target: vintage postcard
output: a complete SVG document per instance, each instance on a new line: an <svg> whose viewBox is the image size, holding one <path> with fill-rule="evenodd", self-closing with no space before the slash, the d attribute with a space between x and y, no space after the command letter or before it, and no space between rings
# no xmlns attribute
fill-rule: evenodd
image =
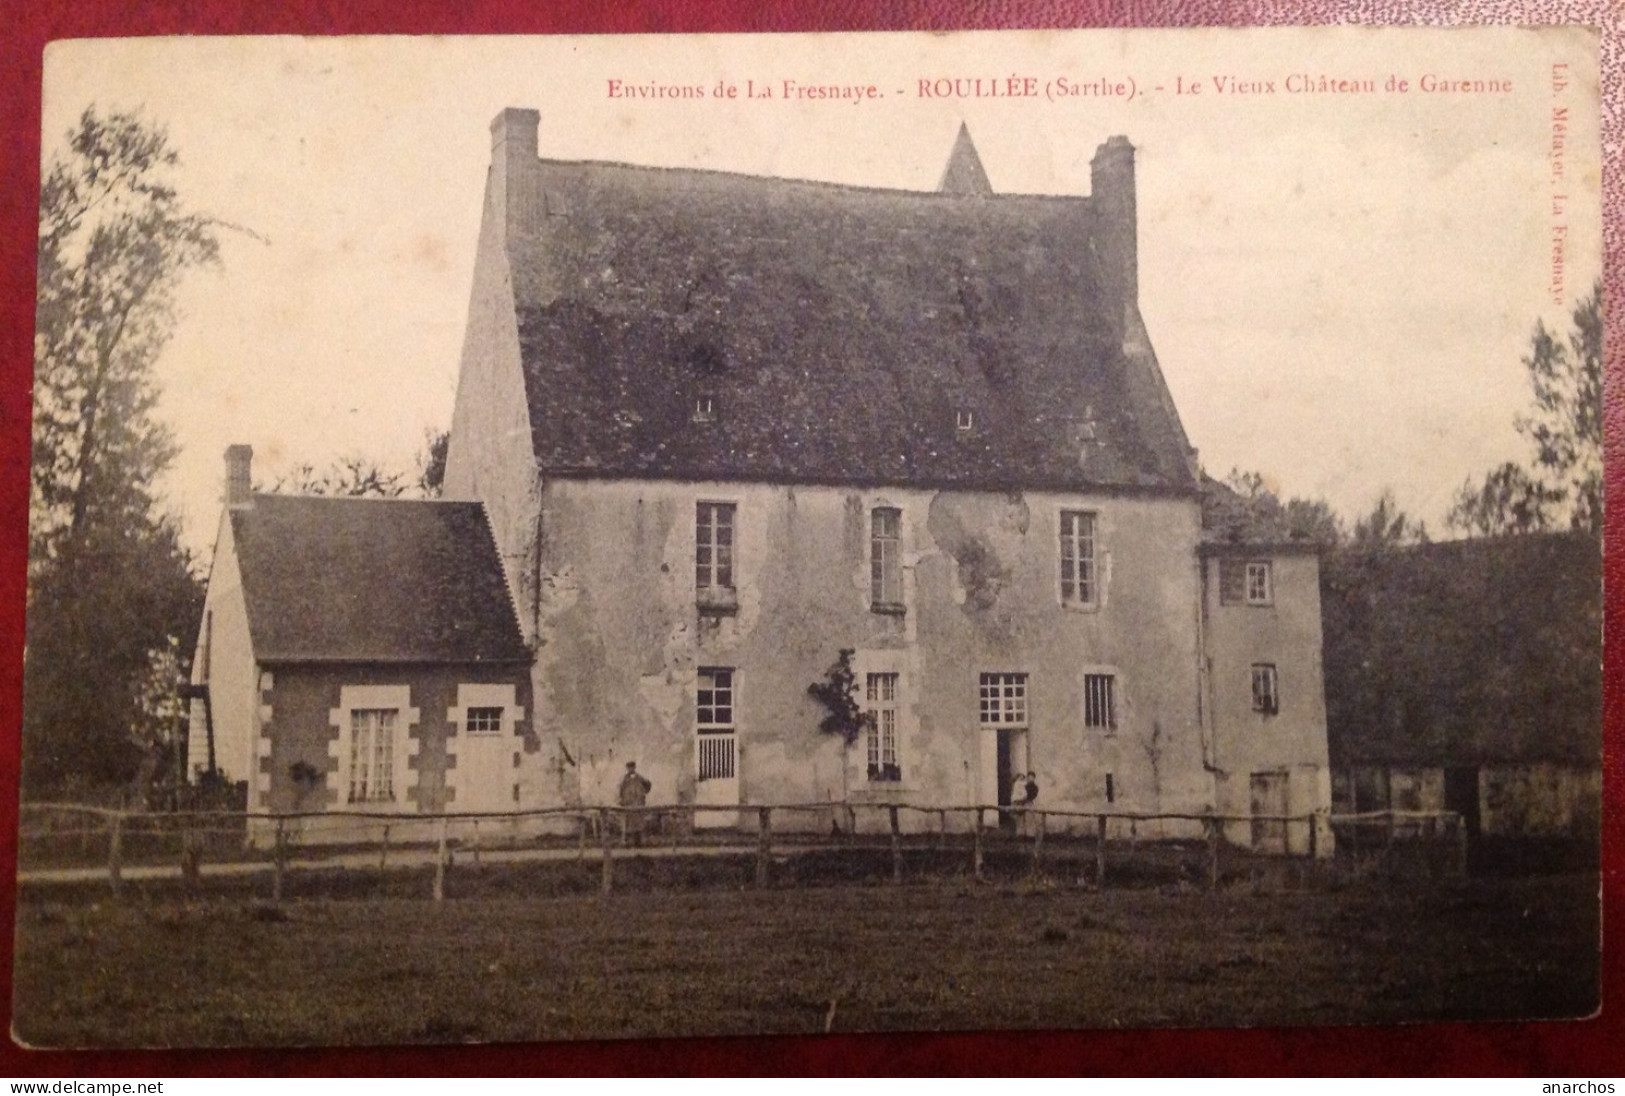
<svg viewBox="0 0 1625 1096"><path fill-rule="evenodd" d="M1598 38L1588 28L1330 29L564 38L168 39L55 42L46 57L14 1038L41 1047L393 1044L890 1030L1293 1025L1586 1017L1599 1007L1601 357Z"/></svg>

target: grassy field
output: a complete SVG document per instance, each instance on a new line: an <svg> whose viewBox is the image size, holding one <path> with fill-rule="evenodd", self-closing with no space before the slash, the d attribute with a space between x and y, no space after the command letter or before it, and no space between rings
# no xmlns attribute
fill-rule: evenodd
<svg viewBox="0 0 1625 1096"><path fill-rule="evenodd" d="M25 897L18 907L14 1031L26 1044L55 1047L492 1041L824 1031L1008 1027L1035 1028L1173 1025L1263 1025L1576 1016L1597 1007L1597 877L1579 875L1263 893L1237 886L1212 895L1187 887L1106 891L952 882L794 890L724 890L522 899L295 901L278 908L236 899L131 898L120 904Z"/></svg>

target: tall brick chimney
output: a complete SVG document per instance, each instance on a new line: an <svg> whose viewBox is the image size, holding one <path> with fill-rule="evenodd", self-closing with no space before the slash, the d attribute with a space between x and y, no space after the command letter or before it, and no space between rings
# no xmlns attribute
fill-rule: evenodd
<svg viewBox="0 0 1625 1096"><path fill-rule="evenodd" d="M235 444L228 447L225 452L226 478L225 502L228 509L244 509L252 507L251 465L253 452L251 446L244 444Z"/></svg>
<svg viewBox="0 0 1625 1096"><path fill-rule="evenodd" d="M1125 136L1113 136L1098 148L1091 162L1091 196L1097 213L1095 242L1102 264L1101 283L1120 309L1138 303L1137 259L1137 213L1133 146Z"/></svg>

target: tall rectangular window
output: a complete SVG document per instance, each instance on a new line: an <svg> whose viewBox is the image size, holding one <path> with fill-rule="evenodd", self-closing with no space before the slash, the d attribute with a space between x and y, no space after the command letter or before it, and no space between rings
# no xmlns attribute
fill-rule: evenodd
<svg viewBox="0 0 1625 1096"><path fill-rule="evenodd" d="M1022 673L983 673L980 678L980 721L983 726L1025 726L1028 720L1027 697L1027 675Z"/></svg>
<svg viewBox="0 0 1625 1096"><path fill-rule="evenodd" d="M901 510L879 506L871 511L871 607L878 611L897 611L903 608L903 592L901 562Z"/></svg>
<svg viewBox="0 0 1625 1096"><path fill-rule="evenodd" d="M737 749L735 733L735 673L731 668L703 667L697 671L696 716L698 780L733 779L737 773Z"/></svg>
<svg viewBox="0 0 1625 1096"><path fill-rule="evenodd" d="M351 727L348 802L355 803L392 801L394 797L394 733L398 713L396 709L356 709L351 711Z"/></svg>
<svg viewBox="0 0 1625 1096"><path fill-rule="evenodd" d="M1085 691L1084 704L1084 723L1087 728L1115 730L1117 726L1115 707L1115 677L1110 674L1086 674L1084 680Z"/></svg>
<svg viewBox="0 0 1625 1096"><path fill-rule="evenodd" d="M1095 515L1089 512L1066 510L1060 513L1060 583L1062 604L1093 607L1097 602L1098 588L1097 580Z"/></svg>
<svg viewBox="0 0 1625 1096"><path fill-rule="evenodd" d="M736 520L736 506L731 503L713 503L701 502L696 505L696 587L698 591L732 590L734 586L734 536Z"/></svg>
<svg viewBox="0 0 1625 1096"><path fill-rule="evenodd" d="M899 675L895 673L867 674L866 707L872 718L867 730L867 759L868 779L872 781L898 781L902 778L897 749L898 693Z"/></svg>
<svg viewBox="0 0 1625 1096"><path fill-rule="evenodd" d="M1272 580L1271 567L1269 561L1251 561L1246 564L1246 600L1249 605L1269 605L1272 601Z"/></svg>
<svg viewBox="0 0 1625 1096"><path fill-rule="evenodd" d="M1279 694L1277 669L1275 665L1258 663L1251 666L1251 675L1253 710L1265 714L1276 714L1279 710Z"/></svg>

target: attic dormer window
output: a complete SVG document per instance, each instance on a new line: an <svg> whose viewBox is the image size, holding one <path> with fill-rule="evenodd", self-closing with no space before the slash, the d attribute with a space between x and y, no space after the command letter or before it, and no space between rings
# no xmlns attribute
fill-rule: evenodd
<svg viewBox="0 0 1625 1096"><path fill-rule="evenodd" d="M972 411L966 410L960 410L956 412L956 427L959 432L967 432L973 429L974 425L974 415Z"/></svg>
<svg viewBox="0 0 1625 1096"><path fill-rule="evenodd" d="M715 421L715 401L711 395L702 395L695 398L691 421L697 423L709 423Z"/></svg>

